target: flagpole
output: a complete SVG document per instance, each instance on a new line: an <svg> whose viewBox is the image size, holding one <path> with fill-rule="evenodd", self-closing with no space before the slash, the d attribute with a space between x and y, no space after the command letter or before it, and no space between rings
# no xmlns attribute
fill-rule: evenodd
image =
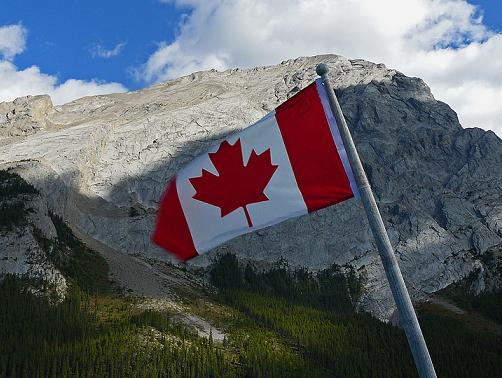
<svg viewBox="0 0 502 378"><path fill-rule="evenodd" d="M400 317L401 323L405 331L420 378L436 378L435 370L416 315L392 247L371 189L341 109L328 78L328 67L324 64L319 64L316 68L316 72L321 78L329 100L330 106L334 116L352 168L363 205L374 237Z"/></svg>

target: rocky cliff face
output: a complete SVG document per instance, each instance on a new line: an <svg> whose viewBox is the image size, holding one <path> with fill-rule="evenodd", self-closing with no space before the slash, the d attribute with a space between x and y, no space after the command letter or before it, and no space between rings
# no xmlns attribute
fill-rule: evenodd
<svg viewBox="0 0 502 378"><path fill-rule="evenodd" d="M51 126L48 116L54 111L50 96L45 95L39 96L28 96L19 98L11 102L0 103L0 140L12 137L30 135L47 128Z"/></svg>
<svg viewBox="0 0 502 378"><path fill-rule="evenodd" d="M56 239L57 232L50 218L47 203L36 189L25 182L12 170L1 170L0 175L0 277L6 273L16 274L32 280L32 289L40 293L55 295L54 299L62 299L66 292L67 285L65 277L55 265L49 255L54 251L53 243Z"/></svg>
<svg viewBox="0 0 502 378"><path fill-rule="evenodd" d="M380 64L328 55L290 60L274 66L242 70L200 72L136 92L83 98L56 108L51 106L36 115L26 106L29 122L36 118L34 133L25 132L26 122L9 123L9 139L4 138L6 121L0 120L0 164L17 166L24 178L38 187L48 199L50 207L78 229L107 246L124 253L169 258L150 243L157 204L167 181L182 166L230 133L237 131L254 122L315 79L315 66L322 61L328 64L332 81L374 190L406 281L413 297L418 301L477 270L483 272L483 254L500 251L502 243L502 142L494 133L476 129L462 129L454 111L447 105L435 100L426 84L420 79L407 77ZM356 199L234 240L215 251L232 251L247 259L273 261L282 256L291 263L315 269L334 264L352 264L365 278L366 293L360 305L382 318L389 318L394 305L361 205ZM16 106L15 102L0 105L4 117ZM200 257L193 264L206 265L209 257ZM482 273L477 284L484 286Z"/></svg>

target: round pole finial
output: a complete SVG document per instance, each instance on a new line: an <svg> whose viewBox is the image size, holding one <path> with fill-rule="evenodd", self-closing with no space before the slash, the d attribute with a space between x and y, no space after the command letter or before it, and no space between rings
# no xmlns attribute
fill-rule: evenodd
<svg viewBox="0 0 502 378"><path fill-rule="evenodd" d="M326 64L322 63L320 64L318 64L316 68L316 73L320 76L322 76L328 73L329 71L329 69Z"/></svg>

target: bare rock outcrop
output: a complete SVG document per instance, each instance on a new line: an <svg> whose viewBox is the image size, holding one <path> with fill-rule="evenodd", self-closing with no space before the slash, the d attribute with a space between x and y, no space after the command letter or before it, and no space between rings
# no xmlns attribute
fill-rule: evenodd
<svg viewBox="0 0 502 378"><path fill-rule="evenodd" d="M57 300L64 298L67 287L66 279L49 256L54 252L54 242L57 236L57 232L50 218L46 200L31 187L14 174L12 170L0 172L0 280L4 274L12 274L21 276L29 280L34 291L40 294L47 294Z"/></svg>
<svg viewBox="0 0 502 378"><path fill-rule="evenodd" d="M37 96L29 96L18 98L12 102L0 103L0 140L11 137L21 137L33 134L45 129L53 124L48 117L55 112L50 96L46 95L39 95Z"/></svg>

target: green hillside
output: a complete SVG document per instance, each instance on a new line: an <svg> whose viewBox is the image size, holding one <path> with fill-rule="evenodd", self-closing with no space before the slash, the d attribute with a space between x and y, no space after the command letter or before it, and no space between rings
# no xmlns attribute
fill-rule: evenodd
<svg viewBox="0 0 502 378"><path fill-rule="evenodd" d="M381 322L367 314L355 312L353 308L358 292L358 283L355 275L343 275L337 266L314 275L302 270L291 271L282 265L265 272L258 272L249 266L242 268L232 255L226 255L211 270L212 283L220 286L219 294L209 293L202 299L185 299L191 310L209 320L228 334L222 344L202 338L167 313L139 309L135 299L110 291L98 294L84 290L74 280L65 301L51 305L47 298L39 298L31 293L29 281L7 275L0 285L0 341L0 377L290 377L414 377L416 373L403 333L400 329ZM433 308L424 308L419 315L439 377L495 377L502 369L502 334L471 329L464 321L440 313Z"/></svg>

